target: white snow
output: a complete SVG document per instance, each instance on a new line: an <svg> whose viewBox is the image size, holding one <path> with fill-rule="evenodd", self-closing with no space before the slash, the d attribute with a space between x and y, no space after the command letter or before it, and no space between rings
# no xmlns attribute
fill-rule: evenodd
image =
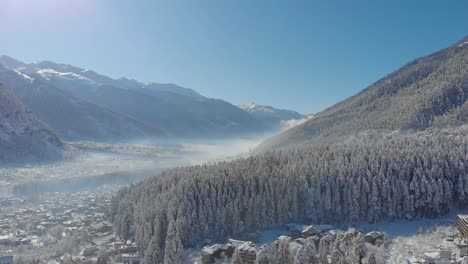
<svg viewBox="0 0 468 264"><path fill-rule="evenodd" d="M458 46L461 47L468 44L468 41L462 43Z"/></svg>
<svg viewBox="0 0 468 264"><path fill-rule="evenodd" d="M264 106L258 105L252 102L251 102L249 103L248 103L241 105L241 108L248 111L265 112L271 113L275 112L275 109L269 106Z"/></svg>
<svg viewBox="0 0 468 264"><path fill-rule="evenodd" d="M35 79L33 78L32 78L29 76L23 73L18 70L14 69L12 69L13 71L17 73L17 74L21 76L25 79L29 80L31 82Z"/></svg>
<svg viewBox="0 0 468 264"><path fill-rule="evenodd" d="M59 72L55 70L51 69L40 69L36 71L39 74L47 80L49 80L52 78L61 78L71 80L76 80L83 81L92 84L96 83L94 81L81 75L71 72Z"/></svg>

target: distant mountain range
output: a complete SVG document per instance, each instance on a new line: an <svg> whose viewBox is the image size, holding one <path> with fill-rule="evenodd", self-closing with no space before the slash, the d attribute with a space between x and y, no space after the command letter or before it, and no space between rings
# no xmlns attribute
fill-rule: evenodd
<svg viewBox="0 0 468 264"><path fill-rule="evenodd" d="M17 98L1 85L0 86L0 164L21 161L34 161L40 159L53 159L61 157L66 149L66 147L52 130L47 127L36 118L29 109L26 108Z"/></svg>
<svg viewBox="0 0 468 264"><path fill-rule="evenodd" d="M39 78L34 78L12 69L0 65L0 82L14 94L41 120L58 133L60 137L70 140L96 140L100 141L119 140L126 140L138 137L153 136L162 134L161 130L147 125L139 121L124 115L118 114L107 109L77 97L68 91L57 87Z"/></svg>
<svg viewBox="0 0 468 264"><path fill-rule="evenodd" d="M258 105L252 102L250 103L243 104L239 107L259 118L266 119L279 120L277 121L284 120L292 120L296 119L296 120L305 118L305 116L298 113L294 111L281 109L277 109L271 106Z"/></svg>
<svg viewBox="0 0 468 264"><path fill-rule="evenodd" d="M260 145L259 150L268 150L291 147L313 141L335 141L362 132L372 130L384 131L407 130L422 130L432 127L455 126L466 124L468 120L468 36L451 46L435 53L415 60L373 84L359 93L319 113L308 121L266 141Z"/></svg>
<svg viewBox="0 0 468 264"><path fill-rule="evenodd" d="M279 128L281 122L290 117L294 119L302 117L293 111L277 110L275 115L263 115L255 111L245 110L222 100L207 98L190 89L171 84L143 83L125 78L115 79L102 75L90 70L64 64L59 64L49 61L44 61L27 64L7 56L0 56L0 81L37 115L43 122L56 131L60 137L69 140L95 140L99 141L128 140L155 137L177 137L192 138L225 137L257 133Z"/></svg>

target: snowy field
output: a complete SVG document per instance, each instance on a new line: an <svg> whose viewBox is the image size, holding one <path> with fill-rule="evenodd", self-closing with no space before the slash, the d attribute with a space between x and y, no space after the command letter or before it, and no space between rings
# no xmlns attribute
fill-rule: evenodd
<svg viewBox="0 0 468 264"><path fill-rule="evenodd" d="M450 250L454 253L456 251L456 247L453 241L449 241L446 239L457 235L458 231L455 225L445 225L443 226L434 227L419 234L405 236L403 235L398 236L391 240L390 244L388 247L388 263L394 263L403 264L408 262L406 260L408 256L413 256L421 257L426 252L436 251L440 248L445 248Z"/></svg>

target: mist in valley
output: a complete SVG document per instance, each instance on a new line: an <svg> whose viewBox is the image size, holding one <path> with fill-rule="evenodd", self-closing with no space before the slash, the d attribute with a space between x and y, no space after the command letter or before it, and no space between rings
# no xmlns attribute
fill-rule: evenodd
<svg viewBox="0 0 468 264"><path fill-rule="evenodd" d="M218 162L247 156L256 146L275 132L259 134L236 138L220 139L200 139L196 140L182 139L159 140L155 139L145 139L124 143L102 143L86 141L66 142L72 148L74 153L72 157L58 162L22 164L0 168L0 196L6 197L13 196L36 195L47 192L70 192L82 189L92 189L107 184L122 186L137 182L151 176L155 176L162 170L174 167L179 167Z"/></svg>

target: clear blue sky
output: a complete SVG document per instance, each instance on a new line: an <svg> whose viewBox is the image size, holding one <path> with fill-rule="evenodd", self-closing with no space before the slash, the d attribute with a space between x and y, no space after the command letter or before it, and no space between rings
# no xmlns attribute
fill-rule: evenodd
<svg viewBox="0 0 468 264"><path fill-rule="evenodd" d="M91 69L114 78L124 76L142 81L173 83L192 88L206 96L224 99L235 104L251 101L307 113L319 111L357 92L410 60L447 46L468 34L468 1L317 1L229 0L185 1L171 0L0 0L0 54L6 54L27 62L46 59Z"/></svg>

